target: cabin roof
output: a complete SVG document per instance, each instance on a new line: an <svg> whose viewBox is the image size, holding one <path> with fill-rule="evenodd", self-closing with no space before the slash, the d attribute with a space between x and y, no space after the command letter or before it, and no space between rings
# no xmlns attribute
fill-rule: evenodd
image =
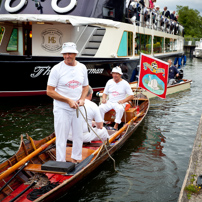
<svg viewBox="0 0 202 202"><path fill-rule="evenodd" d="M17 14L13 15L9 14L1 14L0 17L0 22L43 22L52 22L63 23L65 24L70 23L74 26L91 25L99 25L112 27L117 28L119 28L120 24L120 22L114 21L112 20L95 18L83 17L67 15L52 15L24 14Z"/></svg>

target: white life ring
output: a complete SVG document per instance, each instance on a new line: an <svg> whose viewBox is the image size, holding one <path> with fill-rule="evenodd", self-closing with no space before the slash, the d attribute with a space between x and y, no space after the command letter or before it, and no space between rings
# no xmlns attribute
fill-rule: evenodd
<svg viewBox="0 0 202 202"><path fill-rule="evenodd" d="M19 11L22 7L23 9L23 7L27 2L27 0L21 0L19 4L17 6L13 7L10 6L10 4L11 0L6 0L5 4L5 8L8 12L13 13Z"/></svg>
<svg viewBox="0 0 202 202"><path fill-rule="evenodd" d="M67 6L63 8L58 7L57 2L59 1L57 0L52 0L51 5L54 11L58 12L59 13L65 13L70 11L76 6L77 2L77 0L71 0L70 4Z"/></svg>

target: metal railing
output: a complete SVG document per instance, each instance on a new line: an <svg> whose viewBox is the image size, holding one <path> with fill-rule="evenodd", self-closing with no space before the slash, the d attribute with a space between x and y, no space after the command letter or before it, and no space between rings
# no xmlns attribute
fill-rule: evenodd
<svg viewBox="0 0 202 202"><path fill-rule="evenodd" d="M134 15L129 17L127 15L127 19L132 23L137 25L138 26L156 30L171 34L183 36L183 33L184 27L174 20L168 18L160 14L155 11L148 9L147 9L140 4L139 5L138 3L133 6L129 8L128 7L128 12L130 12L132 7L133 7L134 11Z"/></svg>

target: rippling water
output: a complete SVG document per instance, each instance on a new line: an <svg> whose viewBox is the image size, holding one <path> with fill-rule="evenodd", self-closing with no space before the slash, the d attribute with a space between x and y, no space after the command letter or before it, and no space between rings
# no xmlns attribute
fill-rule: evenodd
<svg viewBox="0 0 202 202"><path fill-rule="evenodd" d="M192 148L202 111L201 105L202 105L201 87L202 81L201 77L202 73L202 60L198 59L188 59L187 64L184 68L184 77L193 80L193 82L190 90L168 96L166 100L152 99L148 115L134 134L127 142L114 156L116 162L116 166L119 171L118 173L114 172L111 160L109 160L102 165L83 182L78 185L74 188L64 197L59 201L67 201L70 197L72 201L97 201L117 201L146 202L164 202L177 201L187 168ZM35 139L40 139L48 135L53 132L52 100L44 97L36 97L34 98L10 98L0 100L0 162L4 161L16 152L18 148L20 140L20 133L24 136L27 133Z"/></svg>

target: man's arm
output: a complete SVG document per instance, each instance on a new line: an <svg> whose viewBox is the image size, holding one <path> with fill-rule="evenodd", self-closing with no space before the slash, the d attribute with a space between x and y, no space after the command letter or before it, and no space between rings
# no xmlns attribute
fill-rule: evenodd
<svg viewBox="0 0 202 202"><path fill-rule="evenodd" d="M80 105L78 106L84 106L85 102L85 99L87 95L89 87L89 85L85 86L83 86L82 93L81 97L80 98L77 103Z"/></svg>
<svg viewBox="0 0 202 202"><path fill-rule="evenodd" d="M179 76L179 72L175 66L175 74L177 78Z"/></svg>
<svg viewBox="0 0 202 202"><path fill-rule="evenodd" d="M123 104L134 99L132 98L135 96L131 95L125 98L126 99L121 100L117 103L122 104Z"/></svg>
<svg viewBox="0 0 202 202"><path fill-rule="evenodd" d="M106 99L107 98L107 94L103 93L102 98L102 103L105 104L107 102Z"/></svg>
<svg viewBox="0 0 202 202"><path fill-rule="evenodd" d="M55 91L55 87L49 86L48 84L47 89L47 95L52 98L56 100L60 100L59 101L67 103L72 108L77 108L78 106L78 104L74 101L59 94Z"/></svg>
<svg viewBox="0 0 202 202"><path fill-rule="evenodd" d="M103 127L103 122L96 122L96 126L98 129L102 129Z"/></svg>

